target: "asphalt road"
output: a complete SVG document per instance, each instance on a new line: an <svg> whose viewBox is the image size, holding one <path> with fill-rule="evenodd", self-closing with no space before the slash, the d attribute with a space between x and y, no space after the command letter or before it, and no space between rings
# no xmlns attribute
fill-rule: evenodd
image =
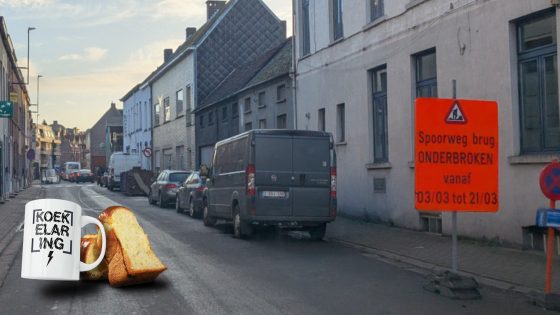
<svg viewBox="0 0 560 315"><path fill-rule="evenodd" d="M163 209L148 204L146 197L129 197L93 185L64 183L57 185L45 186L47 198L60 198L80 203L85 215L96 216L107 206L121 204L134 210L140 223L149 237L155 252L168 268L154 283L122 288L111 288L106 281L90 282L66 282L27 280L20 278L21 252L17 257L0 291L0 314L246 314L541 314L547 312L529 303L525 297L509 292L482 287L483 300L474 301L458 301L445 298L422 289L423 277L401 266L379 260L374 256L330 242L311 242L301 233L264 233L251 240L237 240L231 236L231 225L224 223L214 228L205 227L200 220L176 213L173 208Z"/></svg>

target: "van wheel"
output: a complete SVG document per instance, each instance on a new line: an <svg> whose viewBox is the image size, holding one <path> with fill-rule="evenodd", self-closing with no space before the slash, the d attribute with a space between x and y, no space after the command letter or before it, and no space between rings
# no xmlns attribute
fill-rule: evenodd
<svg viewBox="0 0 560 315"><path fill-rule="evenodd" d="M194 199L190 198L189 205L189 213L190 217L195 218L197 216L197 212L194 206L193 200Z"/></svg>
<svg viewBox="0 0 560 315"><path fill-rule="evenodd" d="M183 211L183 210L180 206L180 200L178 195L177 194L176 199L175 206L177 214L178 213L182 213Z"/></svg>
<svg viewBox="0 0 560 315"><path fill-rule="evenodd" d="M236 238L246 238L252 235L254 231L253 227L248 223L244 221L242 221L240 216L239 207L237 204L234 209L233 226L234 224L234 235L232 235Z"/></svg>
<svg viewBox="0 0 560 315"><path fill-rule="evenodd" d="M205 201L203 211L203 222L205 226L214 226L216 223L217 219L209 214L208 206L207 205Z"/></svg>
<svg viewBox="0 0 560 315"><path fill-rule="evenodd" d="M309 228L309 232L311 240L315 241L319 241L323 240L324 237L326 232L326 223L325 223L318 226L316 226Z"/></svg>

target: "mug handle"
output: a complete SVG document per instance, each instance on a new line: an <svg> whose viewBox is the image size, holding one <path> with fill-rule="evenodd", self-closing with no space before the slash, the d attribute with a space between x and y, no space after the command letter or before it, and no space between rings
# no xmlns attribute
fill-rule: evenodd
<svg viewBox="0 0 560 315"><path fill-rule="evenodd" d="M81 221L81 228L88 224L93 224L97 225L102 235L102 246L100 254L96 261L90 264L87 264L80 261L80 272L90 271L98 266L105 257L106 247L106 236L104 228L100 221L92 217L86 216L82 216Z"/></svg>

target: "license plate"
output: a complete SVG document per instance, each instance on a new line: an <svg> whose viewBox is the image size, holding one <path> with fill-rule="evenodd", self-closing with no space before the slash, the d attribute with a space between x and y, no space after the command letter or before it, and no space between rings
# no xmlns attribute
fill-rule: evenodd
<svg viewBox="0 0 560 315"><path fill-rule="evenodd" d="M282 191L263 191L262 193L262 197L265 198L286 198L287 194L286 192Z"/></svg>

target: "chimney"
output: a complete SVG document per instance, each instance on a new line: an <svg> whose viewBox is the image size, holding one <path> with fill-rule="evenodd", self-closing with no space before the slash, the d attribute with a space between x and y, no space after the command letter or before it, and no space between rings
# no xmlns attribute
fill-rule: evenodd
<svg viewBox="0 0 560 315"><path fill-rule="evenodd" d="M186 40L190 39L196 32L196 27L187 27L186 30Z"/></svg>
<svg viewBox="0 0 560 315"><path fill-rule="evenodd" d="M164 63L166 63L171 60L171 57L173 53L173 50L171 49L164 49Z"/></svg>
<svg viewBox="0 0 560 315"><path fill-rule="evenodd" d="M226 3L226 1L206 1L207 9L207 20L210 20L213 15L224 7Z"/></svg>
<svg viewBox="0 0 560 315"><path fill-rule="evenodd" d="M113 102L111 102L111 109L116 109L116 104Z"/></svg>
<svg viewBox="0 0 560 315"><path fill-rule="evenodd" d="M281 25L283 33L283 38L287 38L287 24L286 20L282 20L281 23Z"/></svg>

